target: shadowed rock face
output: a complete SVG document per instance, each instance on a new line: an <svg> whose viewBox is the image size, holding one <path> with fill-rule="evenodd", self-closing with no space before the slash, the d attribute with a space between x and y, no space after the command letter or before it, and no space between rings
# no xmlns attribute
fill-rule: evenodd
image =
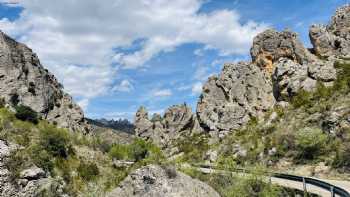
<svg viewBox="0 0 350 197"><path fill-rule="evenodd" d="M139 169L133 172L126 178L122 181L118 188L117 188L107 195L109 197L127 197L131 196L138 197L178 197L182 196L201 197L219 197L218 193L208 185L198 180L192 178L180 172L175 171L175 169L164 169L159 166L154 165L150 165Z"/></svg>
<svg viewBox="0 0 350 197"><path fill-rule="evenodd" d="M32 50L23 44L17 42L0 31L0 94L5 100L9 107L12 107L18 104L26 105L30 107L41 115L45 119L52 123L54 123L63 128L67 128L73 130L85 130L87 126L84 121L84 116L80 107L73 102L71 97L62 90L62 86L52 74L42 66L36 54L32 52Z"/></svg>
<svg viewBox="0 0 350 197"><path fill-rule="evenodd" d="M320 56L324 57L335 56L345 56L349 57L350 51L350 5L346 5L338 9L337 10L331 21L329 25L313 25L310 29L309 33L310 39L314 47L315 53Z"/></svg>

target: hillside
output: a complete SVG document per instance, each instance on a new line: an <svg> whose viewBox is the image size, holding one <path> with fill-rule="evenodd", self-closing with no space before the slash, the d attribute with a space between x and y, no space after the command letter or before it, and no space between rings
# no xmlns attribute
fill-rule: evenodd
<svg viewBox="0 0 350 197"><path fill-rule="evenodd" d="M63 196L154 197L163 196L168 197L184 196L199 197L302 196L318 196L290 187L284 187L271 183L271 175L278 173L345 181L350 182L350 4L338 8L329 25L312 25L309 31L312 49L305 48L295 33L289 30L279 32L273 29L266 30L255 37L250 52L252 61L224 64L220 75L209 77L202 89L195 113L187 104L174 105L165 110L164 115L156 114L150 117L145 107L141 106L135 115L135 125L125 121L90 120L85 118L82 110L63 89L55 77L45 69L31 49L0 32L0 196L9 197Z"/></svg>

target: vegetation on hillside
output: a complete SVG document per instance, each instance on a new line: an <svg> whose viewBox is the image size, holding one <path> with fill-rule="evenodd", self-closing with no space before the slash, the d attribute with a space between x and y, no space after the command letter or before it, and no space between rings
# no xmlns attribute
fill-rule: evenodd
<svg viewBox="0 0 350 197"><path fill-rule="evenodd" d="M127 175L132 170L151 163L160 163L163 158L160 149L148 142L138 139L128 145L121 145L116 143L111 145L106 145L102 140L95 136L69 132L64 129L60 129L42 120L33 121L33 118L37 117L29 108L21 106L13 113L4 108L0 108L0 139L17 144L22 147L11 155L6 164L11 173L13 183L15 185L21 171L35 165L45 170L51 176L59 181L64 180L66 184L65 188L65 192L72 195L88 196L101 195L107 191L116 187ZM122 167L114 165L112 160L116 158L135 161L135 163L129 167ZM127 155L124 157L119 157L119 155ZM116 147L124 147L118 150Z"/></svg>

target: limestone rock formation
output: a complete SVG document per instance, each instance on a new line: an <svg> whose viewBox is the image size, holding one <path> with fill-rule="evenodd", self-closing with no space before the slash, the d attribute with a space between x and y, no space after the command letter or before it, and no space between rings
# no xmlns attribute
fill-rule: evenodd
<svg viewBox="0 0 350 197"><path fill-rule="evenodd" d="M253 45L250 52L253 61L260 67L264 69L271 74L274 68L274 63L278 61L282 57L290 59L301 64L314 61L315 57L301 44L296 33L287 30L280 32L278 32L272 29L268 29L255 37L253 41Z"/></svg>
<svg viewBox="0 0 350 197"><path fill-rule="evenodd" d="M256 117L262 115L265 111L273 106L275 102L272 91L272 85L271 81L264 71L254 64L243 62L235 64L225 64L222 73L217 77L211 77L203 88L203 92L197 105L197 113L201 126L211 131L222 132L228 132L233 129L237 129L249 121L252 116Z"/></svg>
<svg viewBox="0 0 350 197"><path fill-rule="evenodd" d="M118 188L114 189L114 190L106 196L111 197L177 197L184 196L199 197L219 197L218 193L208 185L198 180L192 178L180 172L178 172L173 169L165 169L159 166L154 165L150 165L139 169L133 172L126 178L122 181Z"/></svg>
<svg viewBox="0 0 350 197"><path fill-rule="evenodd" d="M86 126L83 113L80 107L73 102L71 97L63 91L63 87L51 73L42 66L36 54L32 52L32 50L23 44L17 42L0 31L0 95L10 107L21 104L30 107L41 115L45 119L60 126L58 127L68 128L72 130L85 130Z"/></svg>
<svg viewBox="0 0 350 197"><path fill-rule="evenodd" d="M194 123L193 119L195 118L190 107L189 107L184 104L180 105L175 105L167 109L162 117L158 114L154 114L151 121L148 116L148 113L144 107L140 107L136 114L135 121L135 129L136 135L145 139L150 139L156 144L164 148L174 139L177 139L181 134L186 133L190 133L194 127Z"/></svg>
<svg viewBox="0 0 350 197"><path fill-rule="evenodd" d="M181 131L184 124L192 125L192 131L196 130L208 132L212 138L220 139L228 133L245 126L252 117L259 118L276 104L280 106L287 106L289 101L301 90L314 91L318 83L329 87L337 77L337 72L334 66L335 62L339 60L338 56L345 56L350 54L350 5L338 9L330 24L325 27L311 27L309 34L315 49L306 49L299 40L297 34L288 30L279 32L270 28L255 37L250 51L252 62L241 62L233 64L225 64L221 73L217 76L210 77L203 87L203 91L197 104L196 114L191 117L188 111L186 116L176 111L168 113L173 117L177 116L183 117L182 122L172 120L177 127L164 124L164 120L157 120L151 121L146 118L138 121L140 116L147 117L141 110L136 117L136 129L141 137L146 136L167 143L166 137L158 137L170 131L173 134ZM319 56L327 56L327 58L319 58Z"/></svg>
<svg viewBox="0 0 350 197"><path fill-rule="evenodd" d="M324 57L335 56L345 56L349 57L350 51L350 5L345 5L347 6L340 7L332 18L330 24L326 25L312 25L309 32L310 39L314 47L315 53L320 56Z"/></svg>

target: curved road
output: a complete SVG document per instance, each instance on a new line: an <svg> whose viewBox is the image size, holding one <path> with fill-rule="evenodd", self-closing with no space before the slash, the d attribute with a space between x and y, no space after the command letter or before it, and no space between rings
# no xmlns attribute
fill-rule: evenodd
<svg viewBox="0 0 350 197"><path fill-rule="evenodd" d="M303 191L304 187L303 182L288 180L284 178L270 177L266 176L266 182L271 181L272 184L275 184L284 187L286 187ZM212 166L200 167L195 167L191 166L191 167L196 169L201 172L206 174L217 173L234 173L241 176L246 176L250 173L242 172L235 172L223 170L214 169ZM310 184L306 184L306 188L307 192L308 192L319 195L323 197L331 197L331 193L329 190ZM348 181L329 180L310 177L310 178L322 181L333 185L343 189L350 193L350 182ZM337 196L339 195L334 195Z"/></svg>

